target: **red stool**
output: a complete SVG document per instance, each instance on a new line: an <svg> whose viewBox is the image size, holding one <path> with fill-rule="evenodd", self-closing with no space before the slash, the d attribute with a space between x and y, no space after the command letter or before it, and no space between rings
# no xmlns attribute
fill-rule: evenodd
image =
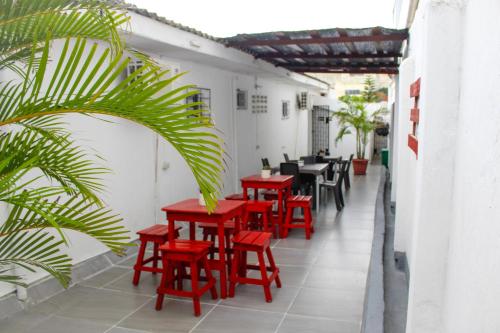
<svg viewBox="0 0 500 333"><path fill-rule="evenodd" d="M263 195L265 200L269 201L278 200L278 192L275 190L266 190L262 192Z"/></svg>
<svg viewBox="0 0 500 333"><path fill-rule="evenodd" d="M243 221L249 225L249 229L258 230L262 230L265 232L273 231L272 232L275 238L276 236L276 232L273 221L273 201L260 201L248 200L247 203L244 217ZM255 223L249 222L249 214L261 216L259 224L259 219L257 219L257 226L251 225Z"/></svg>
<svg viewBox="0 0 500 333"><path fill-rule="evenodd" d="M271 252L270 243L271 234L266 232L246 231L242 231L233 238L233 246L234 256L231 273L230 282L229 297L234 297L236 283L247 283L251 284L262 285L264 289L266 302L272 302L272 297L270 289L270 285L274 279L277 287L281 289L281 282L279 276L279 270L276 266ZM248 251L256 252L258 257L259 265L248 265L245 259L240 261L241 257L245 258ZM246 278L246 269L260 270L262 279ZM270 266L267 268L264 258L264 252L266 253ZM271 271L271 275L267 276L267 271Z"/></svg>
<svg viewBox="0 0 500 333"><path fill-rule="evenodd" d="M243 193L235 193L237 194L232 194L225 197L226 200L245 200L244 197Z"/></svg>
<svg viewBox="0 0 500 333"><path fill-rule="evenodd" d="M213 223L200 223L197 225L203 229L203 240L205 241L210 240L214 245L217 235L218 237L218 229L217 224ZM224 224L224 229L226 249L227 261L228 265L231 260L231 251L232 253L230 237L234 234L235 226L233 221L226 221ZM209 251L210 259L214 259L216 251L218 253L218 248L213 245Z"/></svg>
<svg viewBox="0 0 500 333"><path fill-rule="evenodd" d="M311 235L314 231L313 223L311 213L312 196L306 196L298 195L289 197L286 202L286 215L284 229L284 237L286 238L288 234L289 229L294 228L301 228L305 229L306 239L310 239ZM302 208L304 212L304 218L293 218L294 208Z"/></svg>
<svg viewBox="0 0 500 333"><path fill-rule="evenodd" d="M161 272L162 268L158 268L158 262L161 258L158 247L168 241L168 226L157 224L137 232L140 242L140 246L136 262L134 269L133 284L138 285L140 278L141 271L151 272L154 274ZM148 241L153 243L153 256L146 258L144 258ZM179 237L179 231L181 227L176 228L175 238ZM153 262L151 266L144 266L150 262Z"/></svg>
<svg viewBox="0 0 500 333"><path fill-rule="evenodd" d="M212 299L217 299L217 292L215 286L215 280L211 273L208 263L207 255L212 244L212 242L191 240L173 240L175 241L165 243L159 247L162 254L162 261L164 269L162 272L162 278L159 286L157 289L157 295L156 310L161 310L165 294L193 298L194 312L195 316L201 315L200 297L210 289ZM185 276L184 272L178 270L185 266L189 266L192 287L191 291L184 291L180 285L176 290L174 282L181 276ZM200 279L199 274L202 267L205 271L207 282L200 288L198 283ZM176 268L178 269L177 276L173 273Z"/></svg>

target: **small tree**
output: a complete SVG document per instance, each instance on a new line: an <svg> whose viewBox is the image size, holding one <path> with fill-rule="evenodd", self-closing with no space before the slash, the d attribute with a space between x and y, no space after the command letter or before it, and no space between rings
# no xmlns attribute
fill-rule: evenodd
<svg viewBox="0 0 500 333"><path fill-rule="evenodd" d="M356 139L356 153L357 159L365 159L366 149L369 133L374 130L377 124L376 117L387 111L384 107L372 113L366 110L366 104L363 98L347 95L340 98L340 99L345 105L337 111L333 112L333 116L337 118L340 126L335 142L342 140L345 135L352 134L352 129L355 129Z"/></svg>
<svg viewBox="0 0 500 333"><path fill-rule="evenodd" d="M375 83L374 80L372 76L367 76L364 83L364 89L362 93L362 97L366 103L374 103L379 102L379 98L376 91L375 87Z"/></svg>

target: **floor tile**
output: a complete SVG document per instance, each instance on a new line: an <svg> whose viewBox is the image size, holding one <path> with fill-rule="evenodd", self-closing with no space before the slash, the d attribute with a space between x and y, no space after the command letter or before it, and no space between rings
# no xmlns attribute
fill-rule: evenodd
<svg viewBox="0 0 500 333"><path fill-rule="evenodd" d="M129 273L124 275L120 278L104 286L105 289L120 291L128 293L138 294L143 295L152 296L156 295L156 291L161 279L161 274L154 275L149 272L142 272L139 284L137 286L133 285L132 281L134 272L130 271Z"/></svg>
<svg viewBox="0 0 500 333"><path fill-rule="evenodd" d="M180 301L165 298L162 310L156 312L155 307L156 298L152 300L147 304L118 324L118 327L131 329L142 330L150 332L189 332L201 319L203 315L207 314L213 306L205 304L201 305L202 316L195 317L193 313L193 305L191 301Z"/></svg>
<svg viewBox="0 0 500 333"><path fill-rule="evenodd" d="M237 285L235 291L235 297L225 299L220 303L223 305L260 310L285 313L288 309L299 292L299 288L288 286L285 288L277 288L273 281L271 289L273 299L271 303L266 303L263 287L255 285Z"/></svg>
<svg viewBox="0 0 500 333"><path fill-rule="evenodd" d="M305 266L313 264L315 260L318 255L318 250L311 250L280 248L276 247L272 249L273 255L277 265L303 265Z"/></svg>
<svg viewBox="0 0 500 333"><path fill-rule="evenodd" d="M342 270L325 267L320 267L314 266L310 271L304 284L306 287L330 289L346 290L351 291L364 291L367 280L367 273L358 271Z"/></svg>
<svg viewBox="0 0 500 333"><path fill-rule="evenodd" d="M33 332L36 327L49 318L47 315L43 314L24 311L7 318L0 321L0 333L16 333Z"/></svg>
<svg viewBox="0 0 500 333"><path fill-rule="evenodd" d="M276 244L275 248L286 248L306 250L313 249L318 249L322 247L326 241L327 237L321 233L316 232L312 234L312 236L310 240L305 239L303 233L297 238L291 237L285 238L287 239L282 239Z"/></svg>
<svg viewBox="0 0 500 333"><path fill-rule="evenodd" d="M98 288L118 278L126 273L131 271L129 269L120 267L112 267L90 278L79 283L80 285L85 286Z"/></svg>
<svg viewBox="0 0 500 333"><path fill-rule="evenodd" d="M370 254L372 249L372 241L348 240L341 240L337 239L328 242L323 246L323 251L327 253L338 253L343 252L361 254Z"/></svg>
<svg viewBox="0 0 500 333"><path fill-rule="evenodd" d="M102 324L89 320L69 318L57 316L53 316L39 325L37 325L35 329L29 332L44 333L90 333L88 332L97 333L102 333L108 330L111 326L111 324Z"/></svg>
<svg viewBox="0 0 500 333"><path fill-rule="evenodd" d="M207 317L193 330L193 333L221 333L225 332L232 333L274 333L283 317L284 314L268 312L234 308L222 306L217 306L213 311L209 313Z"/></svg>
<svg viewBox="0 0 500 333"><path fill-rule="evenodd" d="M287 314L277 333L359 333L361 329L361 323L347 322L332 320L333 319L305 317L294 315L289 315Z"/></svg>
<svg viewBox="0 0 500 333"><path fill-rule="evenodd" d="M128 329L119 327L115 327L105 333L151 333L147 331L145 331L132 329Z"/></svg>
<svg viewBox="0 0 500 333"><path fill-rule="evenodd" d="M52 314L69 318L89 320L101 324L114 324L125 316L138 308L146 302L151 299L150 297L128 294L112 291L80 286L76 286L32 308L32 311L39 313Z"/></svg>
<svg viewBox="0 0 500 333"><path fill-rule="evenodd" d="M314 266L330 267L331 268L351 270L365 272L367 272L369 268L370 254L361 254L342 252L331 252L329 253L323 252L316 262Z"/></svg>
<svg viewBox="0 0 500 333"><path fill-rule="evenodd" d="M303 315L307 316L328 318L343 321L357 322L361 321L362 317L364 301L364 295L358 295L361 293L354 293L329 289L302 288L300 291L289 312L291 314Z"/></svg>

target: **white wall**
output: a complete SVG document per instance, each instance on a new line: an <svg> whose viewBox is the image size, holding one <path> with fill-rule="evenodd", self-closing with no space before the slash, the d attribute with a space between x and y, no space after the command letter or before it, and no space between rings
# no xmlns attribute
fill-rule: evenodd
<svg viewBox="0 0 500 333"><path fill-rule="evenodd" d="M500 53L500 43L491 37L500 35L500 2L493 0L468 1L463 10L463 42L461 92L457 133L457 150L455 164L455 181L453 187L453 194L455 203L450 239L446 290L445 309L443 321L444 332L500 332L500 283L500 226L499 222L500 210L500 168L500 152L498 145L500 134L500 68L497 64Z"/></svg>
<svg viewBox="0 0 500 333"><path fill-rule="evenodd" d="M478 1L429 0L421 1L410 34L409 57L402 64L399 77L398 144L396 175L397 179L395 249L407 252L410 268L410 279L407 332L498 332L500 328L498 299L500 295L499 278L500 228L497 222L500 211L500 187L497 181L500 158L496 144L500 135L499 88L500 70L494 64L500 53L500 44L491 42L490 38L500 32L498 17L500 6L498 1ZM420 105L419 144L418 160L410 151L405 140L408 133L409 108L412 102L406 94L410 83L422 77Z"/></svg>
<svg viewBox="0 0 500 333"><path fill-rule="evenodd" d="M413 58L407 58L401 64L399 68L399 77L398 94L399 96L397 113L398 119L397 127L393 127L394 135L397 139L397 146L398 152L394 154L396 168L393 177L393 191L397 193L395 198L396 204L395 220L394 247L395 251L406 252L408 260L412 259L411 250L411 239L414 211L416 168L417 159L415 154L408 146L408 135L412 130L412 126L410 120L410 110L413 105L413 101L410 97L409 90L409 86L415 81L416 77L414 70L414 63Z"/></svg>

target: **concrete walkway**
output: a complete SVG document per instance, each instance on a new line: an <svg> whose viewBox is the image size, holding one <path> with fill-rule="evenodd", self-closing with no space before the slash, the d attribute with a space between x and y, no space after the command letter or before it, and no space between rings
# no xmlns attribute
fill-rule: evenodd
<svg viewBox="0 0 500 333"><path fill-rule="evenodd" d="M74 333L191 332L238 332L281 333L300 332L329 333L360 332L373 235L375 204L380 174L380 167L370 165L368 175L361 177L351 177L352 188L345 194L346 206L342 213L337 213L332 198L322 208L316 219L316 232L310 241L305 240L303 232L296 230L290 233L289 238L273 242L273 253L280 268L283 288L272 287L273 303L266 303L261 287L249 285L236 287L236 298L212 301L208 296L203 299L202 316L197 318L192 315L192 303L188 301L170 298L165 300L163 311L154 311L155 291L159 279L149 274L143 274L139 288L131 284L134 255L124 259L111 268L92 277L55 296L50 299L0 322L0 332Z"/></svg>

